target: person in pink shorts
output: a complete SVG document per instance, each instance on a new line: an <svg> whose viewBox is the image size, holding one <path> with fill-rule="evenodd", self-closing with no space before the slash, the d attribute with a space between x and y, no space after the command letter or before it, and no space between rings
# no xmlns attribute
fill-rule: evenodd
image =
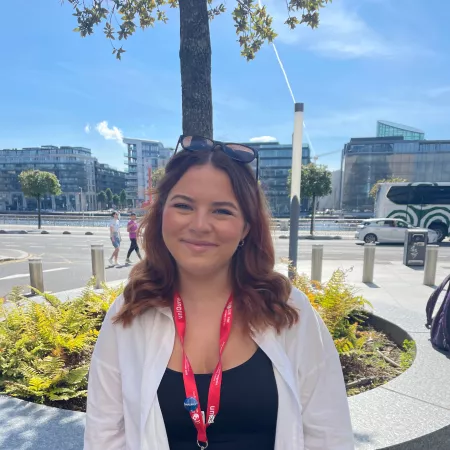
<svg viewBox="0 0 450 450"><path fill-rule="evenodd" d="M129 258L134 250L141 260L142 259L137 242L137 233L138 225L136 221L136 214L131 212L130 219L127 225L127 230L129 234L130 242L130 246L127 254L126 263L129 264L133 262Z"/></svg>

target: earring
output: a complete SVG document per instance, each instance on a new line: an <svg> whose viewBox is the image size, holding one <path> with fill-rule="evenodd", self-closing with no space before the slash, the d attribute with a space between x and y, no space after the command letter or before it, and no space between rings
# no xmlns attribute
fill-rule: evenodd
<svg viewBox="0 0 450 450"><path fill-rule="evenodd" d="M242 239L239 243L239 247L243 247L245 243L244 239Z"/></svg>

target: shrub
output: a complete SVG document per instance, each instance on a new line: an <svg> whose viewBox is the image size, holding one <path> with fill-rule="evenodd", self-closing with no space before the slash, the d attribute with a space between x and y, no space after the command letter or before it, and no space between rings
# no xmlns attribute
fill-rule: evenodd
<svg viewBox="0 0 450 450"><path fill-rule="evenodd" d="M359 324L364 322L367 317L365 306L371 306L371 304L361 296L357 295L355 288L350 285L346 284L346 273L341 270L336 270L332 275L329 281L324 283L320 283L310 280L305 274L297 274L293 281L293 285L305 293L309 299L312 305L318 312L324 321L333 338L334 342L339 353L344 353L356 349L361 349L365 343L367 339L366 333L359 329Z"/></svg>
<svg viewBox="0 0 450 450"><path fill-rule="evenodd" d="M400 356L400 365L402 369L402 370L406 370L411 366L414 361L416 354L416 349L415 342L410 340L404 340L403 345L403 351Z"/></svg>
<svg viewBox="0 0 450 450"><path fill-rule="evenodd" d="M44 300L27 299L19 289L14 289L7 299L0 299L0 389L2 393L39 403L54 404L62 403L86 397L87 375L92 351L105 315L113 301L123 290L123 286L116 288L110 288L105 285L102 292L94 291L92 282L84 290L80 296L70 301L62 302L56 296L45 293L39 293Z"/></svg>

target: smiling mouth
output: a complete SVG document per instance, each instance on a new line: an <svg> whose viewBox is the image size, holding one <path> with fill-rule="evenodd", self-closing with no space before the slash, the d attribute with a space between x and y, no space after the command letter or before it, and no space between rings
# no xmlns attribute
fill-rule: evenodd
<svg viewBox="0 0 450 450"><path fill-rule="evenodd" d="M183 243L198 247L216 247L217 245L213 243L204 241L186 240L181 240Z"/></svg>

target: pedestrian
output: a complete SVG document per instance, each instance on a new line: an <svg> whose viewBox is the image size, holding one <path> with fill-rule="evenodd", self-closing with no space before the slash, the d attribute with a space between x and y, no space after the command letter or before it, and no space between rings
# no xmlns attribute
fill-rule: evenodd
<svg viewBox="0 0 450 450"><path fill-rule="evenodd" d="M138 225L136 221L136 214L131 212L130 216L130 220L127 225L127 230L129 234L130 242L130 246L127 254L126 263L131 265L132 261L130 259L132 252L135 251L141 261L142 259L137 242L137 233Z"/></svg>
<svg viewBox="0 0 450 450"><path fill-rule="evenodd" d="M111 256L108 261L110 265L118 265L118 257L120 249L121 240L119 216L118 212L114 211L111 215L112 219L109 226L110 232L110 237L114 250Z"/></svg>
<svg viewBox="0 0 450 450"><path fill-rule="evenodd" d="M354 446L347 396L338 354L327 328L304 294L291 286L287 278L274 270L275 256L265 198L249 163L257 157L256 151L244 145L218 143L205 138L181 136L179 142L183 150L173 156L158 187L157 196L142 222L145 263L133 267L123 295L117 298L106 315L90 364L84 450L102 450L111 448L174 450L210 449L215 450L353 450Z"/></svg>

